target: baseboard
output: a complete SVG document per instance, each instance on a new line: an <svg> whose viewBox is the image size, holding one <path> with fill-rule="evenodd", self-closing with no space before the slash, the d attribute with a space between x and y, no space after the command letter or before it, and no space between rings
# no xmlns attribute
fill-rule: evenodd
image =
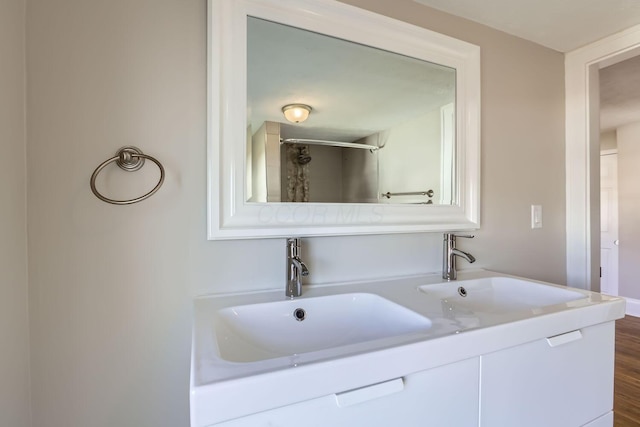
<svg viewBox="0 0 640 427"><path fill-rule="evenodd" d="M626 314L632 316L636 317L640 317L640 300L631 298L625 297L626 303Z"/></svg>

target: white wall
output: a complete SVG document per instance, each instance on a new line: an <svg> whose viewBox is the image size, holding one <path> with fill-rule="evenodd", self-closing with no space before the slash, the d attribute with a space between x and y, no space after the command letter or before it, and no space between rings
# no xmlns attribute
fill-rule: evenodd
<svg viewBox="0 0 640 427"><path fill-rule="evenodd" d="M640 266L637 261L640 257L640 188L638 184L640 180L640 171L637 167L640 163L640 145L638 141L640 137L640 121L617 128L618 166L618 202L619 224L618 233L620 242L619 251L619 280L618 295L640 300L640 286L638 279L640 272Z"/></svg>
<svg viewBox="0 0 640 427"><path fill-rule="evenodd" d="M206 9L204 0L29 0L27 13L28 153L29 289L32 363L33 425L39 427L187 426L188 422L188 387L192 296L203 293L284 286L284 240L240 241L206 241L206 93ZM482 49L482 109L483 225L475 240L460 243L478 258L477 266L563 283L565 275L564 236L563 55L488 28L431 10L409 0L349 0L371 9L481 45ZM303 251L313 283L439 271L441 258L440 233L390 236L333 237L305 239ZM150 199L132 206L111 206L99 201L89 192L88 180L95 166L129 143L162 160L168 173L164 187ZM109 168L104 185L113 197L121 194L125 182L133 186L153 186L153 166L126 176ZM545 211L543 230L529 230L529 204L543 204Z"/></svg>
<svg viewBox="0 0 640 427"><path fill-rule="evenodd" d="M380 193L391 193L427 191L431 189L434 193L433 200L440 200L441 142L441 134L440 130L441 120L440 108L438 108L400 124L383 133L384 148L379 151L379 187ZM429 198L421 195L413 196L395 196L388 199L384 198L380 201L387 203L416 203L427 202Z"/></svg>
<svg viewBox="0 0 640 427"><path fill-rule="evenodd" d="M343 183L342 181L343 202L348 203L369 203L376 202L380 199L378 193L379 187L379 155L380 151L371 152L370 150L362 149L357 149L345 148L341 150L341 160ZM380 133L376 133L354 142L362 144L377 146Z"/></svg>
<svg viewBox="0 0 640 427"><path fill-rule="evenodd" d="M248 192L249 196L248 200L254 202L278 202L282 201L281 190L281 177L280 124L275 122L264 122L251 138L251 154L247 153L247 160L251 166L247 168L247 177L251 176L252 183Z"/></svg>
<svg viewBox="0 0 640 427"><path fill-rule="evenodd" d="M247 167L252 178L252 183L250 192L251 196L248 200L254 202L267 202L267 179L268 181L267 171L266 138L267 140L266 124L264 124L251 136L251 168Z"/></svg>
<svg viewBox="0 0 640 427"><path fill-rule="evenodd" d="M425 202L430 199L420 195L383 197L379 194L391 193L427 191L431 188L434 192L433 200L440 200L441 142L441 119L440 108L410 119L391 128L360 139L356 143L383 147L378 151L343 149L343 170L345 194L344 202L417 203Z"/></svg>
<svg viewBox="0 0 640 427"><path fill-rule="evenodd" d="M25 427L30 425L29 390L29 335L27 301L26 199L25 116L25 80L25 38L25 0L5 0L0 3L0 212L0 426Z"/></svg>
<svg viewBox="0 0 640 427"><path fill-rule="evenodd" d="M616 130L610 130L600 134L600 151L606 150L617 149L617 139Z"/></svg>

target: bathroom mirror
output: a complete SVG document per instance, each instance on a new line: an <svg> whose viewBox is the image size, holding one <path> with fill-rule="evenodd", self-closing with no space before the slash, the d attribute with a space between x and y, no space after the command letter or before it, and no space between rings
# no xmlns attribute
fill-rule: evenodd
<svg viewBox="0 0 640 427"><path fill-rule="evenodd" d="M208 156L209 178L209 239L413 232L473 229L479 226L480 51L477 46L332 0L209 0L209 76ZM300 103L310 115L301 123L287 121L283 111Z"/></svg>
<svg viewBox="0 0 640 427"><path fill-rule="evenodd" d="M455 178L451 172L454 163L456 70L450 67L254 17L247 17L247 135L251 142L247 149L247 200L253 202L382 203L451 204L455 198ZM308 117L302 122L289 122L282 109L293 111L300 109Z"/></svg>

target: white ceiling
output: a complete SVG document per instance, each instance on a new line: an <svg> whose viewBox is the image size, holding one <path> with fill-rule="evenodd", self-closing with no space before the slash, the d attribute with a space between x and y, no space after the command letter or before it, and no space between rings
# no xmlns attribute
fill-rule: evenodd
<svg viewBox="0 0 640 427"><path fill-rule="evenodd" d="M462 17L531 41L561 52L567 52L638 24L640 24L640 1L636 0L413 0L417 2L448 13Z"/></svg>

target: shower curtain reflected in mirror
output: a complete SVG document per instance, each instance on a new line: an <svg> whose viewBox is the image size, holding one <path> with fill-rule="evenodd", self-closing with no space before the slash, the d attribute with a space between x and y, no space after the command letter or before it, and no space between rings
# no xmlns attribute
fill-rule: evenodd
<svg viewBox="0 0 640 427"><path fill-rule="evenodd" d="M287 181L287 202L309 202L309 165L311 158L308 145L294 145L286 144L286 159Z"/></svg>

